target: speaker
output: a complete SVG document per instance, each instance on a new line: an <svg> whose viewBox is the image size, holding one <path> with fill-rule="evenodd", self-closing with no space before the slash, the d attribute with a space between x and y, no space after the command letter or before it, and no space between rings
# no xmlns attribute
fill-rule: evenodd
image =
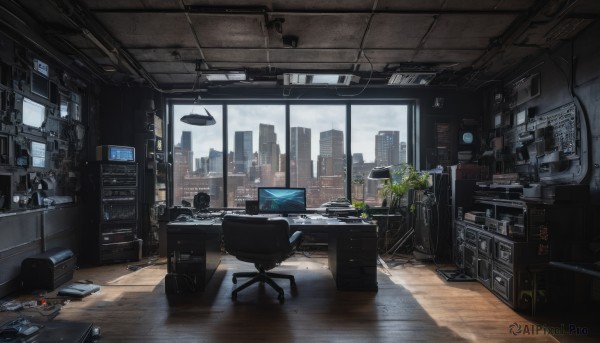
<svg viewBox="0 0 600 343"><path fill-rule="evenodd" d="M444 173L440 174L434 174L431 174L431 186L426 190L416 190L412 192L412 198L409 197L409 203L415 204L412 216L412 222L414 229L414 249L413 254L417 259L424 260L435 259L436 262L452 262L452 243L451 227L449 223L449 202L448 197L449 185L448 181L449 175Z"/></svg>
<svg viewBox="0 0 600 343"><path fill-rule="evenodd" d="M255 215L257 215L259 212L259 208L258 201L254 200L247 200L245 203L245 208L246 214Z"/></svg>

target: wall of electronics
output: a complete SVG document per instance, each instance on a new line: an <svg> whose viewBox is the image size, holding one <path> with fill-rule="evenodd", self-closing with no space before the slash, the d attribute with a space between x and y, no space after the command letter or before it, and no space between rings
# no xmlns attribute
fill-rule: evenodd
<svg viewBox="0 0 600 343"><path fill-rule="evenodd" d="M542 86L539 72L525 75L490 94L492 98L488 107L492 114L491 119L492 129L488 138L488 155L495 160L495 167L493 171L496 174L518 173L522 180L546 184L567 183L579 183L587 170L587 161L583 156L586 137L582 125L581 115L575 102L570 101L558 107L542 113L537 113L537 106L527 106L542 93Z"/></svg>
<svg viewBox="0 0 600 343"><path fill-rule="evenodd" d="M4 48L0 56L0 213L10 211L29 209L76 202L80 183L80 167L85 158L84 153L84 141L86 133L85 118L85 102L88 91L86 82L55 65L44 57L21 46L5 37L0 37Z"/></svg>

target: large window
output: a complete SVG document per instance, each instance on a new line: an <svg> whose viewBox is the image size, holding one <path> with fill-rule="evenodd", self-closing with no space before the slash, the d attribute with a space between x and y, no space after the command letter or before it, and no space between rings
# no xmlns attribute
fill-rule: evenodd
<svg viewBox="0 0 600 343"><path fill-rule="evenodd" d="M307 207L319 207L328 201L346 197L346 166L345 143L346 111L346 105L291 105L290 110L290 186L307 188Z"/></svg>
<svg viewBox="0 0 600 343"><path fill-rule="evenodd" d="M229 105L227 109L228 125L228 151L227 204L232 207L245 207L245 200L252 200L257 198L257 187L266 186L286 187L285 170L285 153L286 149L285 140L285 105Z"/></svg>
<svg viewBox="0 0 600 343"><path fill-rule="evenodd" d="M175 104L173 108L173 205L181 205L183 200L193 204L193 198L199 191L209 194L211 198L210 207L216 207L224 206L223 185L223 133L222 129L223 121L223 105L181 105ZM218 124L211 126L193 126L180 121L182 116L192 113L205 113L205 109L209 111Z"/></svg>
<svg viewBox="0 0 600 343"><path fill-rule="evenodd" d="M379 191L382 181L368 179L369 172L376 166L389 166L408 161L412 137L409 133L409 106L404 103L391 104L341 103L316 104L250 103L225 103L216 105L185 105L180 103L173 106L173 205L181 205L183 200L193 204L193 196L199 192L208 193L211 197L211 207L234 207L243 208L246 200L257 198L256 189L261 186L302 187L307 189L307 207L319 207L332 200L349 197L353 201L363 201L371 206L381 206L383 199ZM181 117L192 112L204 113L204 107L215 117L217 124L213 126L193 126L180 122ZM286 124L286 110L290 121ZM349 138L351 151L347 151ZM224 142L223 132L228 136Z"/></svg>
<svg viewBox="0 0 600 343"><path fill-rule="evenodd" d="M408 109L406 105L351 105L351 129L352 169L352 198L356 201L363 201L371 206L380 206L383 200L379 188L382 181L368 179L369 171L376 166L389 166L407 162L408 144Z"/></svg>

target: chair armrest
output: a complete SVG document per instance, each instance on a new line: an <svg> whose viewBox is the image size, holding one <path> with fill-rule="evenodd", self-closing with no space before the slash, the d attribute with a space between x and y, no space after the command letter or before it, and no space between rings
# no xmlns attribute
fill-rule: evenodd
<svg viewBox="0 0 600 343"><path fill-rule="evenodd" d="M289 240L290 244L291 245L293 249L295 249L300 245L303 232L301 231L297 231L293 233Z"/></svg>

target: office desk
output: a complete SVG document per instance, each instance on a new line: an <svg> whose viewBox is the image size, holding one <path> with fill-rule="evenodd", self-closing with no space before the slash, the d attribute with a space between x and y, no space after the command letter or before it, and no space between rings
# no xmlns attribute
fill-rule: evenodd
<svg viewBox="0 0 600 343"><path fill-rule="evenodd" d="M364 223L344 223L333 218L317 219L297 219L289 219L291 232L302 231L308 233L326 233L328 237L328 258L329 268L332 274L338 290L359 291L378 291L377 278L377 225Z"/></svg>
<svg viewBox="0 0 600 343"><path fill-rule="evenodd" d="M326 233L328 237L328 263L338 290L365 291L377 291L377 228L376 224L358 223L346 223L331 219L316 219L287 218L292 232L301 231L308 233ZM217 248L221 238L221 222L217 220L196 220L188 222L170 222L167 226L167 252L169 273L192 273L199 280L205 280L200 289L204 289L204 284L209 280L221 260L216 255L221 253ZM177 264L173 262L181 261L183 251L183 257L188 258L189 262ZM193 251L191 261L185 252ZM200 272L193 272L196 268Z"/></svg>
<svg viewBox="0 0 600 343"><path fill-rule="evenodd" d="M220 222L212 220L195 220L187 222L174 221L167 224L167 263L168 273L165 282L165 292L169 294L202 291L220 264L221 252L221 240L222 232Z"/></svg>

